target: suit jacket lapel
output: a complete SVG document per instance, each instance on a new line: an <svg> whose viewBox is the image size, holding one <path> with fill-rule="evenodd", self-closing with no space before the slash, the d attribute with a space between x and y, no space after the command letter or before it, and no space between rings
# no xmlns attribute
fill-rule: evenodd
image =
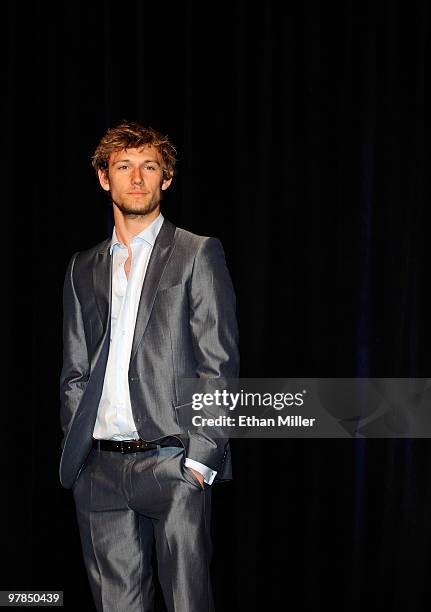
<svg viewBox="0 0 431 612"><path fill-rule="evenodd" d="M93 282L96 302L103 328L103 336L106 332L109 327L110 308L111 298L112 266L112 258L110 252L111 239L107 239L101 246L95 256L95 264L93 267Z"/></svg>
<svg viewBox="0 0 431 612"><path fill-rule="evenodd" d="M153 307L158 286L162 275L171 255L174 243L173 240L176 228L172 223L165 219L157 237L149 260L141 293L135 328L130 361L132 361L136 353L139 344L144 333Z"/></svg>

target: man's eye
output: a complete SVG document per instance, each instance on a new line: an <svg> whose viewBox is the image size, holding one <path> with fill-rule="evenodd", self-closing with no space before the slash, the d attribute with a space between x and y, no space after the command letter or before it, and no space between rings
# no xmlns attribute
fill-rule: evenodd
<svg viewBox="0 0 431 612"><path fill-rule="evenodd" d="M146 164L144 167L145 170L148 171L152 171L156 170L156 166L151 164Z"/></svg>
<svg viewBox="0 0 431 612"><path fill-rule="evenodd" d="M123 170L123 169L127 169L129 167L126 165L122 165L118 167L118 169Z"/></svg>

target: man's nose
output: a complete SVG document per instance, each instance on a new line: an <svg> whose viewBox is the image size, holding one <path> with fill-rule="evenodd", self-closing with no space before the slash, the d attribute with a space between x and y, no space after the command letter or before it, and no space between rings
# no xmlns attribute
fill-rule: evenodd
<svg viewBox="0 0 431 612"><path fill-rule="evenodd" d="M132 176L131 178L133 183L141 183L143 182L143 178L141 172L139 168L135 168L132 172Z"/></svg>

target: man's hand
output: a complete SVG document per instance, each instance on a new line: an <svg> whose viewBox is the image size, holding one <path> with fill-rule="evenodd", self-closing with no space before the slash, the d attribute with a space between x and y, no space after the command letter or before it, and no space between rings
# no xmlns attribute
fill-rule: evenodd
<svg viewBox="0 0 431 612"><path fill-rule="evenodd" d="M194 475L201 485L202 488L204 488L204 476L198 471L190 467L186 466Z"/></svg>

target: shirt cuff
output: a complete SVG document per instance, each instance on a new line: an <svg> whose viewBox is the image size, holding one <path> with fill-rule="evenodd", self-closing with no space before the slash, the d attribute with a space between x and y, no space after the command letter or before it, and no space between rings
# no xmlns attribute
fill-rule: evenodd
<svg viewBox="0 0 431 612"><path fill-rule="evenodd" d="M185 466L194 469L200 473L204 476L204 482L211 486L217 473L217 471L213 470L207 466L199 462L189 458L185 458Z"/></svg>

